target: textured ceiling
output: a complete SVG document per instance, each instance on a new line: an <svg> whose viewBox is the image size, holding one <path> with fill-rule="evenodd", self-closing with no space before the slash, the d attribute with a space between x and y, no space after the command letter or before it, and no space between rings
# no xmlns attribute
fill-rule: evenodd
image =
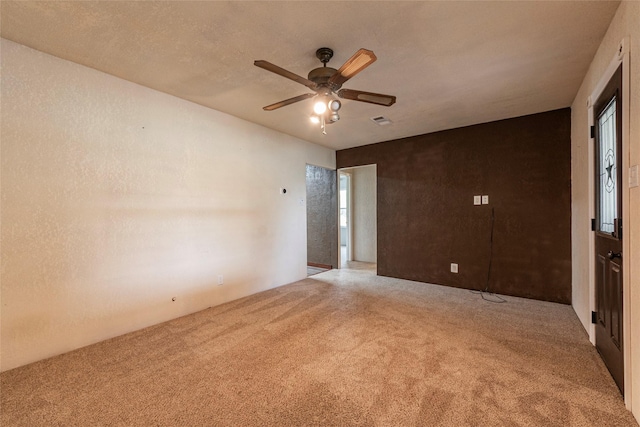
<svg viewBox="0 0 640 427"><path fill-rule="evenodd" d="M364 2L287 2L275 1L245 2L75 1L15 2L1 1L1 36L25 45L315 143L339 149L540 112L570 106L619 2ZM316 49L327 45L336 52L328 66L337 68L361 47L373 50L379 60L343 85L347 88L396 95L397 104L387 107L345 100L340 111L341 120L327 127L327 136L309 121L313 100L307 100L266 113L262 106L309 92L306 87L254 66L253 61L261 58L302 76L321 64L315 57ZM383 114L392 120L392 125L378 126L369 119Z"/></svg>

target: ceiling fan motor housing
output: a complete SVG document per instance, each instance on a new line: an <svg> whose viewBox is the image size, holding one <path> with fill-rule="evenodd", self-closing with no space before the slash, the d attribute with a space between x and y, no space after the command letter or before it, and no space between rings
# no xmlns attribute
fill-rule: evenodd
<svg viewBox="0 0 640 427"><path fill-rule="evenodd" d="M321 67L311 70L308 75L308 80L312 81L321 87L329 87L329 79L338 71L335 69L330 67ZM331 87L330 90L336 90L340 87L335 88Z"/></svg>
<svg viewBox="0 0 640 427"><path fill-rule="evenodd" d="M316 68L309 72L308 79L314 82L319 88L318 93L323 93L327 95L332 91L340 89L341 85L329 83L329 79L335 74L337 73L337 70L326 65L333 56L334 53L332 49L327 47L322 47L316 50L316 57L323 63L323 67ZM324 91L321 89L328 89Z"/></svg>

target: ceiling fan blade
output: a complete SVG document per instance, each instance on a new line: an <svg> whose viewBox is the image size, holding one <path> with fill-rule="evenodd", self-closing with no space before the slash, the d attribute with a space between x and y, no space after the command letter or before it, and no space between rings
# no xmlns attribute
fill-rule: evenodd
<svg viewBox="0 0 640 427"><path fill-rule="evenodd" d="M355 90L345 89L340 89L337 93L340 98L376 104L378 105L389 106L393 105L396 101L396 97L394 96L376 93L367 92Z"/></svg>
<svg viewBox="0 0 640 427"><path fill-rule="evenodd" d="M338 86L340 86L375 61L377 58L372 51L362 48L355 53L352 57L343 64L333 76L329 79L329 83Z"/></svg>
<svg viewBox="0 0 640 427"><path fill-rule="evenodd" d="M313 90L317 89L317 85L312 81L282 68L267 61L261 60L254 61L254 65L277 74L301 84L304 85Z"/></svg>
<svg viewBox="0 0 640 427"><path fill-rule="evenodd" d="M310 93L301 95L288 99L279 102L263 107L263 110L267 111L271 111L291 104L297 102L313 97L317 96L317 93Z"/></svg>

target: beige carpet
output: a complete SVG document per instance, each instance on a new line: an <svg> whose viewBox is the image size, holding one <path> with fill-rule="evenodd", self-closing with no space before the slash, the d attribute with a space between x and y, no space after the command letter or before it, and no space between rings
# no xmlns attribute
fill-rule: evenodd
<svg viewBox="0 0 640 427"><path fill-rule="evenodd" d="M569 306L510 297L505 304L491 304L470 291L379 277L365 265L360 269L328 271L304 280L1 374L1 426L77 425L212 426L340 426L361 425L394 426L495 426L499 425L568 426L622 426L637 425L624 406L620 394Z"/></svg>

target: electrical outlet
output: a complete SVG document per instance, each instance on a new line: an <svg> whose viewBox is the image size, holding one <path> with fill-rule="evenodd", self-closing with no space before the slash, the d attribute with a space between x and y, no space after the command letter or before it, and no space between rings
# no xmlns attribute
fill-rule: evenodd
<svg viewBox="0 0 640 427"><path fill-rule="evenodd" d="M489 204L489 196L487 195L483 195L482 198L482 204L485 205Z"/></svg>
<svg viewBox="0 0 640 427"><path fill-rule="evenodd" d="M223 276L224 275L218 275L218 285L222 285L224 283Z"/></svg>
<svg viewBox="0 0 640 427"><path fill-rule="evenodd" d="M456 263L451 263L451 272L454 273L458 273L458 264Z"/></svg>
<svg viewBox="0 0 640 427"><path fill-rule="evenodd" d="M474 198L474 205L481 205L481 196L479 195L475 195Z"/></svg>

